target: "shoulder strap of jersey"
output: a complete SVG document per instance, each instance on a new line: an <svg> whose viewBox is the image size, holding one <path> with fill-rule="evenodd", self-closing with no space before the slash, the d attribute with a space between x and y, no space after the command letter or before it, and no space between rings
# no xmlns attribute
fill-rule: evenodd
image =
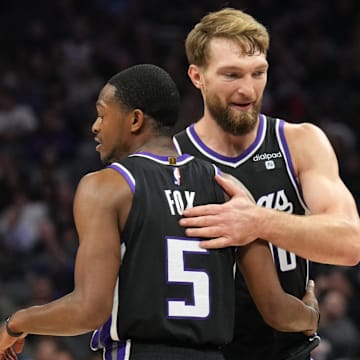
<svg viewBox="0 0 360 360"><path fill-rule="evenodd" d="M183 153L182 148L185 147L187 146L185 145L191 145L190 141L188 137L185 129L173 136L173 140L175 147L179 154L181 154Z"/></svg>
<svg viewBox="0 0 360 360"><path fill-rule="evenodd" d="M130 186L132 192L135 193L136 183L134 176L132 174L127 167L125 167L122 163L118 162L113 162L107 167L113 169L122 175Z"/></svg>

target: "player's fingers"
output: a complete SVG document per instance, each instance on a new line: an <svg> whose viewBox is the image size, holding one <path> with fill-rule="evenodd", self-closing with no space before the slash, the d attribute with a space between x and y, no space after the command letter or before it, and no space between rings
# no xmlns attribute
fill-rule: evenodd
<svg viewBox="0 0 360 360"><path fill-rule="evenodd" d="M10 348L6 350L4 358L6 360L16 360L17 358L17 356L14 350L12 349L14 348Z"/></svg>
<svg viewBox="0 0 360 360"><path fill-rule="evenodd" d="M196 216L190 215L190 217L182 218L179 220L179 224L184 227L204 227L213 225L215 219L213 215L206 215Z"/></svg>
<svg viewBox="0 0 360 360"><path fill-rule="evenodd" d="M21 353L23 350L24 345L25 343L25 339L19 339L13 346L14 350L17 354Z"/></svg>
<svg viewBox="0 0 360 360"><path fill-rule="evenodd" d="M232 181L224 176L216 175L215 178L218 183L230 197L232 197L238 194L243 194L244 192L244 190L239 186L238 186Z"/></svg>
<svg viewBox="0 0 360 360"><path fill-rule="evenodd" d="M308 291L306 292L314 293L315 285L315 284L314 280L310 279L307 284L306 290Z"/></svg>
<svg viewBox="0 0 360 360"><path fill-rule="evenodd" d="M209 240L204 240L200 242L200 247L206 249L215 249L222 248L226 247L231 246L230 241L230 240L224 237L218 237L220 238L216 238Z"/></svg>
<svg viewBox="0 0 360 360"><path fill-rule="evenodd" d="M216 238L222 235L218 228L214 226L211 226L207 227L190 227L185 229L186 236L190 237L194 237L209 238L209 239Z"/></svg>
<svg viewBox="0 0 360 360"><path fill-rule="evenodd" d="M189 217L193 217L210 215L217 214L219 210L220 205L216 204L210 204L206 205L203 205L185 209L183 213L183 216Z"/></svg>

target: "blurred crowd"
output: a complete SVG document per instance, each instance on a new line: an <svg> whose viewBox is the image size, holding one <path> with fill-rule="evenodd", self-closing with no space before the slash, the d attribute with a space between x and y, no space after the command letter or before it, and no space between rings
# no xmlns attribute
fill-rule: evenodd
<svg viewBox="0 0 360 360"><path fill-rule="evenodd" d="M360 154L359 150L360 126L356 116L360 111L360 2L356 0L294 0L286 2L278 0L240 0L236 1L202 0L187 1L173 0L82 0L22 1L0 2L1 55L0 67L0 318L4 318L20 307L47 302L72 291L74 258L77 247L77 237L72 216L72 201L77 184L83 174L101 167L90 127L96 116L95 102L100 89L113 74L135 63L154 63L167 69L177 82L183 101L179 130L199 118L203 108L200 97L186 76L187 66L184 50L184 40L188 31L207 12L229 6L247 11L268 27L271 36L269 81L264 98L263 112L293 122L307 121L317 124L326 132L334 147L339 161L341 175L360 208ZM340 267L312 264L312 276L315 280L321 308L320 334L324 340L314 354L314 360L360 359L360 267ZM22 360L97 360L99 355L88 350L89 334L72 338L29 337Z"/></svg>

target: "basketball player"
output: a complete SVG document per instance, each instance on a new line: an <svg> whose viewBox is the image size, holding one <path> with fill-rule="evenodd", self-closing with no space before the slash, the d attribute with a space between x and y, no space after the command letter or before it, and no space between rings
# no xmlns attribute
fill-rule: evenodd
<svg viewBox="0 0 360 360"><path fill-rule="evenodd" d="M266 57L269 44L269 36L265 27L249 15L239 10L226 8L219 11L207 14L188 34L185 45L189 63L188 74L194 86L201 91L204 104L204 113L200 120L175 136L174 141L180 153L188 153L213 162L224 171L241 180L256 199L257 206L224 179L218 178L219 182L233 198L227 204L189 209L184 211L185 218L180 221L189 236L214 238L201 244L203 248L245 245L258 238L268 240L283 289L299 298L303 297L308 277L309 264L307 258L318 262L349 265L356 264L360 258L360 243L359 218L353 198L339 177L336 158L327 138L319 128L310 124L293 124L261 114L262 97L267 80L268 63ZM236 320L234 341L225 349L226 359L280 360L282 354L306 341L303 334L286 334L275 331L264 322L247 291L244 280L238 271L236 275ZM298 359L310 359L308 354Z"/></svg>
<svg viewBox="0 0 360 360"><path fill-rule="evenodd" d="M84 176L80 182L74 199L74 215L80 243L76 258L75 287L71 293L48 304L26 308L15 312L0 329L0 359L16 359L24 344L26 334L73 336L94 330L91 345L92 350L102 349L104 359L144 359L155 360L168 359L199 360L224 359L220 348L232 339L234 324L234 248L206 250L199 247L200 239L186 237L184 228L177 224L185 208L210 203L222 203L225 199L224 192L214 179L220 170L208 162L186 154L178 156L170 135L178 117L180 103L178 91L171 77L156 65L143 64L128 68L112 77L100 93L97 103L98 116L92 127L100 156L107 168ZM269 323L285 331L301 331L310 335L318 329L318 306L311 280L303 301L284 293L279 282L267 243L254 242L236 254L260 311Z"/></svg>

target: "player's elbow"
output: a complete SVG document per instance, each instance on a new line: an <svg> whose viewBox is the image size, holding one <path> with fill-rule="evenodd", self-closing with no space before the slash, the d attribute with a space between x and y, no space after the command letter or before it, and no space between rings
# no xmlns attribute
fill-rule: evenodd
<svg viewBox="0 0 360 360"><path fill-rule="evenodd" d="M278 331L285 332L296 332L301 331L299 325L295 320L290 317L286 316L283 311L282 312L279 308L277 311L270 311L265 314L263 314L263 318L266 323L272 328Z"/></svg>
<svg viewBox="0 0 360 360"><path fill-rule="evenodd" d="M273 328L280 331L283 331L284 323L284 317L279 308L277 307L276 302L274 303L266 302L268 303L260 304L256 304L258 305L258 309L263 319L267 324L268 325Z"/></svg>
<svg viewBox="0 0 360 360"><path fill-rule="evenodd" d="M276 330L283 332L294 332L301 331L299 328L299 324L297 323L295 318L287 311L287 307L283 305L281 301L268 301L267 303L260 306L259 310L265 322L271 327Z"/></svg>
<svg viewBox="0 0 360 360"><path fill-rule="evenodd" d="M354 244L352 245L348 245L346 250L345 248L341 253L337 253L334 257L333 261L330 260L328 263L341 266L355 266L359 264L360 260L360 244Z"/></svg>
<svg viewBox="0 0 360 360"><path fill-rule="evenodd" d="M88 331L92 331L98 328L104 324L109 318L111 313L111 304L107 304L103 302L100 303L95 301L90 301L83 304L79 313L79 320L82 328Z"/></svg>
<svg viewBox="0 0 360 360"><path fill-rule="evenodd" d="M280 311L276 312L267 312L262 314L264 321L272 328L279 331L283 332L292 331L291 323L290 325L287 318L286 320L283 315L282 315Z"/></svg>
<svg viewBox="0 0 360 360"><path fill-rule="evenodd" d="M286 318L279 314L277 315L273 315L268 317L265 321L269 326L278 331L283 332L298 332L299 328L298 324L290 319Z"/></svg>
<svg viewBox="0 0 360 360"><path fill-rule="evenodd" d="M351 265L358 265L360 262L360 221L355 232L354 250L354 254L355 255L351 256Z"/></svg>
<svg viewBox="0 0 360 360"><path fill-rule="evenodd" d="M345 264L343 265L348 266L355 266L359 264L360 262L360 247L359 249L355 249L357 250L352 254L347 255L345 259L344 260Z"/></svg>
<svg viewBox="0 0 360 360"><path fill-rule="evenodd" d="M349 240L349 246L347 246L343 261L345 266L354 266L359 264L360 262L360 221L355 224L351 224L348 228L350 242Z"/></svg>
<svg viewBox="0 0 360 360"><path fill-rule="evenodd" d="M327 255L325 250L324 252L324 256L319 262L343 266L354 266L359 264L360 260L360 220L356 221L349 219L343 219L335 223L338 224L337 225L333 232L334 233L330 238L329 244L329 248L331 252L330 256ZM318 261L315 258L314 261Z"/></svg>

